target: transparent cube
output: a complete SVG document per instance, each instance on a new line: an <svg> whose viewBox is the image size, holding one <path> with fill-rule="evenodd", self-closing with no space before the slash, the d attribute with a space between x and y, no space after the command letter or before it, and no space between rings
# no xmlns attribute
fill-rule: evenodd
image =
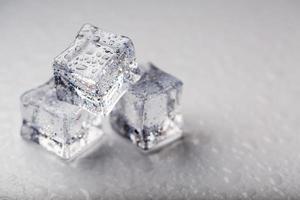
<svg viewBox="0 0 300 200"><path fill-rule="evenodd" d="M21 135L25 138L34 141L50 151L65 159L71 159L73 158L85 150L101 138L103 134L101 127L101 118L89 112L82 108L58 100L56 94L53 78L46 83L35 89L25 92L21 97L21 113L23 118L23 122L21 130Z"/></svg>
<svg viewBox="0 0 300 200"><path fill-rule="evenodd" d="M183 83L179 80L169 74L164 72L153 65L151 64L143 67L144 73L139 81L132 87L128 91L120 100L110 115L110 121L113 128L122 135L128 138L141 149L148 151L154 150L163 146L181 137L182 135L182 126L183 122L181 113L180 112L180 101Z"/></svg>
<svg viewBox="0 0 300 200"><path fill-rule="evenodd" d="M140 72L135 60L135 53L132 41L127 37L116 34L103 31L96 27L86 23L81 29L76 37L75 41L64 51L60 55L56 57L53 64L55 80L57 87L57 94L59 99L85 108L93 112L100 113L104 115L108 114L112 109L116 103L132 84L136 82L140 77Z"/></svg>

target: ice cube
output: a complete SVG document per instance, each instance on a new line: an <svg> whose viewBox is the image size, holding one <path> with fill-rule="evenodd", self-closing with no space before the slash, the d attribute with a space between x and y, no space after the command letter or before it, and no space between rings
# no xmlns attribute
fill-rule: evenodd
<svg viewBox="0 0 300 200"><path fill-rule="evenodd" d="M183 122L181 113L180 112L180 101L183 83L173 76L164 72L153 65L151 64L141 68L145 71L140 80L132 87L128 91L120 100L110 115L110 121L113 128L122 135L128 138L140 148L144 150L154 150L163 146L181 137L182 135L182 126Z"/></svg>
<svg viewBox="0 0 300 200"><path fill-rule="evenodd" d="M23 119L23 123L21 131L22 136L35 142L64 159L69 159L73 158L85 150L101 138L103 134L101 127L101 118L89 112L82 108L58 100L56 94L54 80L53 78L39 87L26 92L21 97L21 111Z"/></svg>
<svg viewBox="0 0 300 200"><path fill-rule="evenodd" d="M137 81L140 77L139 69L136 63L134 47L132 41L127 37L116 34L103 31L96 27L86 23L81 29L76 37L75 41L66 50L56 57L53 64L55 80L57 87L57 93L59 99L85 108L93 112L100 113L104 115L108 114L112 109L116 103L127 90L129 86Z"/></svg>

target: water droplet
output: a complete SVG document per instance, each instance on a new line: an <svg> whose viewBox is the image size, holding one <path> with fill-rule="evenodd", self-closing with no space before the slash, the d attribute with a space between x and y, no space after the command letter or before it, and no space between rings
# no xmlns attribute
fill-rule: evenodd
<svg viewBox="0 0 300 200"><path fill-rule="evenodd" d="M94 42L99 42L100 41L100 37L98 36L96 36L93 38Z"/></svg>
<svg viewBox="0 0 300 200"><path fill-rule="evenodd" d="M81 39L85 36L82 34L78 34L77 37L77 39Z"/></svg>
<svg viewBox="0 0 300 200"><path fill-rule="evenodd" d="M230 182L228 177L225 176L224 179L225 183L229 183Z"/></svg>
<svg viewBox="0 0 300 200"><path fill-rule="evenodd" d="M106 60L110 59L108 58L110 57L106 55L105 54L102 58Z"/></svg>
<svg viewBox="0 0 300 200"><path fill-rule="evenodd" d="M76 46L75 49L75 51L80 51L81 49L81 47L80 46Z"/></svg>
<svg viewBox="0 0 300 200"><path fill-rule="evenodd" d="M222 170L227 173L231 174L233 172L231 170L225 167L223 167Z"/></svg>
<svg viewBox="0 0 300 200"><path fill-rule="evenodd" d="M114 40L110 40L109 45L112 45L116 42Z"/></svg>
<svg viewBox="0 0 300 200"><path fill-rule="evenodd" d="M273 185L280 185L282 182L282 178L280 174L276 173L275 174L274 173L270 179L270 183Z"/></svg>
<svg viewBox="0 0 300 200"><path fill-rule="evenodd" d="M84 70L88 68L88 66L84 65L79 65L75 68L79 70Z"/></svg>
<svg viewBox="0 0 300 200"><path fill-rule="evenodd" d="M213 147L212 146L211 150L213 153L218 154L219 152L219 150L217 148Z"/></svg>
<svg viewBox="0 0 300 200"><path fill-rule="evenodd" d="M64 58L68 60L69 62L71 58L70 54L66 54L65 56L64 54Z"/></svg>
<svg viewBox="0 0 300 200"><path fill-rule="evenodd" d="M90 48L92 49L90 49L86 51L86 54L91 55L94 53L94 49Z"/></svg>
<svg viewBox="0 0 300 200"><path fill-rule="evenodd" d="M99 52L97 52L96 55L97 57L101 57L102 54Z"/></svg>

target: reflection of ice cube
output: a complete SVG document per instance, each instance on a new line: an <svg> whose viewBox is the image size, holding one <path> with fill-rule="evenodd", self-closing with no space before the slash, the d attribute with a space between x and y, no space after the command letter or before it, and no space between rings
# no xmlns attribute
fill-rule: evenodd
<svg viewBox="0 0 300 200"><path fill-rule="evenodd" d="M162 71L153 65L149 64L143 68L145 72L139 81L132 87L129 90L120 100L110 115L111 126L118 132L128 138L139 147L145 150L151 150L156 149L177 139L182 136L182 117L180 113L180 100L183 83L176 78Z"/></svg>
<svg viewBox="0 0 300 200"><path fill-rule="evenodd" d="M103 31L92 25L86 24L81 29L76 37L75 41L63 52L55 58L53 66L55 79L58 91L58 98L67 102L81 106L93 112L101 113L105 115L109 113L115 104L126 91L130 85L136 82L140 77L138 68L135 59L135 53L132 41L127 37Z"/></svg>
<svg viewBox="0 0 300 200"><path fill-rule="evenodd" d="M70 159L77 155L93 143L103 135L100 119L94 115L83 109L59 100L57 98L53 79L52 79L40 87L31 90L25 93L21 97L21 111L23 119L23 123L21 133L22 136L39 144L48 150L53 152L64 159Z"/></svg>

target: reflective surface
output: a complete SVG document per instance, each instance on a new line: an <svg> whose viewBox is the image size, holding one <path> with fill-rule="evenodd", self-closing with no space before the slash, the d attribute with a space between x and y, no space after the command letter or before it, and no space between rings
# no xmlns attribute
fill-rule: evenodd
<svg viewBox="0 0 300 200"><path fill-rule="evenodd" d="M0 1L1 46L0 89L0 142L0 196L16 199L113 199L275 199L300 198L300 149L299 145L300 117L299 58L300 46L299 2L231 2L214 4L206 2L174 3L148 2L100 2L96 1L56 3L52 1L32 2ZM52 75L51 64L55 55L68 45L70 39L85 21L127 36L134 40L138 62L152 62L164 70L173 74L185 83L182 102L182 106L185 123L184 129L185 135L184 139L158 153L147 155L142 154L129 142L115 134L107 127L106 143L91 154L74 162L66 163L47 153L38 146L22 140L20 134L21 119L19 105L19 98L22 93L43 83Z"/></svg>

